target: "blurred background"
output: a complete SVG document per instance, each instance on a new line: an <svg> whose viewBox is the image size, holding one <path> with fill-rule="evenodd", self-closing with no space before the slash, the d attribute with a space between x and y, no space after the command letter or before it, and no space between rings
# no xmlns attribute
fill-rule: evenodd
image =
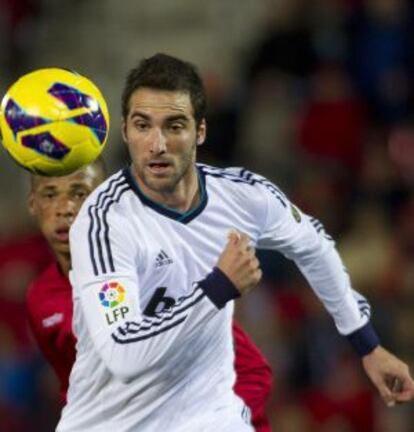
<svg viewBox="0 0 414 432"><path fill-rule="evenodd" d="M318 218L332 235L352 277L354 287L368 297L374 309L373 320L384 344L414 367L414 9L411 0L212 0L201 2L189 0L0 0L0 94L19 76L39 67L59 66L73 69L93 79L107 97L112 117L110 141L104 155L112 172L128 161L120 137L120 95L126 73L143 57L158 52L173 54L197 64L206 82L209 100L208 141L200 150L200 161L221 166L243 165L266 176L279 185L302 210ZM332 322L295 267L276 253L260 253L264 274L263 285L238 304L238 318L270 361L276 379L268 410L275 432L412 432L414 428L414 404L386 410L362 371L359 359L337 333ZM24 299L28 283L50 261L50 255L27 212L28 176L1 151L0 162L0 432L52 432L60 412L56 379L32 341L26 322Z"/></svg>

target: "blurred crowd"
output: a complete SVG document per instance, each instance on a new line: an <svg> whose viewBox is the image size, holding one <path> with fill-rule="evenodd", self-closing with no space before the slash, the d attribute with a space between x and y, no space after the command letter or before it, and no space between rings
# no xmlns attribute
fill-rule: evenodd
<svg viewBox="0 0 414 432"><path fill-rule="evenodd" d="M222 166L242 165L267 177L281 187L303 211L315 217L334 238L356 289L368 297L373 308L373 320L384 345L414 366L414 6L410 0L280 0L280 7L269 7L264 30L253 46L240 57L241 80L230 87L216 75L204 71L209 96L208 139L200 151L200 161ZM410 405L387 410L362 372L360 361L334 327L333 323L294 265L277 254L260 251L260 257L264 272L263 285L238 303L237 318L270 360L275 376L274 389L268 408L275 432L412 432L414 428L414 406ZM24 299L28 283L51 259L47 246L34 229L27 225L27 230L3 233L0 238L0 432L52 431L60 410L56 380L33 343L25 321ZM25 49L14 33L22 19L33 18L35 1L0 0L1 7L8 10L10 51ZM19 67L11 54L3 63L12 70ZM121 151L115 155L115 166L125 162L125 154Z"/></svg>

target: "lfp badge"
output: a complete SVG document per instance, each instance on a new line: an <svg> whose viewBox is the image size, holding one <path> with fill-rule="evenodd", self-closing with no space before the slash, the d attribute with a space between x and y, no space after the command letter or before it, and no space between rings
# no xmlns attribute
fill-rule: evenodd
<svg viewBox="0 0 414 432"><path fill-rule="evenodd" d="M125 288L117 281L105 283L99 292L99 299L101 303L107 310L105 313L106 320L108 324L113 324L121 318L123 319L129 310L127 306L122 304L125 302Z"/></svg>

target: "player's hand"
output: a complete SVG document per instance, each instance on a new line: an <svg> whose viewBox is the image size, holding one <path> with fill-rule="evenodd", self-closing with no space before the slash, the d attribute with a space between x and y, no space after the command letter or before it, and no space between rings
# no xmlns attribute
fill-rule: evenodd
<svg viewBox="0 0 414 432"><path fill-rule="evenodd" d="M378 346L370 353L362 358L363 367L371 380L377 388L379 393L387 406L391 407L398 403L408 402L414 398L414 383L407 365L382 347Z"/></svg>
<svg viewBox="0 0 414 432"><path fill-rule="evenodd" d="M232 282L242 295L245 294L254 288L259 282L262 276L262 272L259 267L259 262L256 256L255 251L249 244L250 239L246 234L233 231L228 234L228 242L218 261L217 266Z"/></svg>

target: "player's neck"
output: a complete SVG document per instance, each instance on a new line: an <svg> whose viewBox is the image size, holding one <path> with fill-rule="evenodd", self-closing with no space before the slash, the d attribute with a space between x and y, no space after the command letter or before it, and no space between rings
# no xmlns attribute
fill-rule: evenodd
<svg viewBox="0 0 414 432"><path fill-rule="evenodd" d="M139 177L135 173L134 169L132 167L132 171L140 189L143 194L156 203L170 208L183 213L187 212L198 206L200 202L200 196L201 194L199 185L198 172L195 164L184 177L180 181L176 186L173 191L159 191L152 189L145 185Z"/></svg>
<svg viewBox="0 0 414 432"><path fill-rule="evenodd" d="M65 254L63 253L59 253L61 254L56 254L56 259L62 272L65 276L68 276L71 268L71 260L70 255L69 253Z"/></svg>

